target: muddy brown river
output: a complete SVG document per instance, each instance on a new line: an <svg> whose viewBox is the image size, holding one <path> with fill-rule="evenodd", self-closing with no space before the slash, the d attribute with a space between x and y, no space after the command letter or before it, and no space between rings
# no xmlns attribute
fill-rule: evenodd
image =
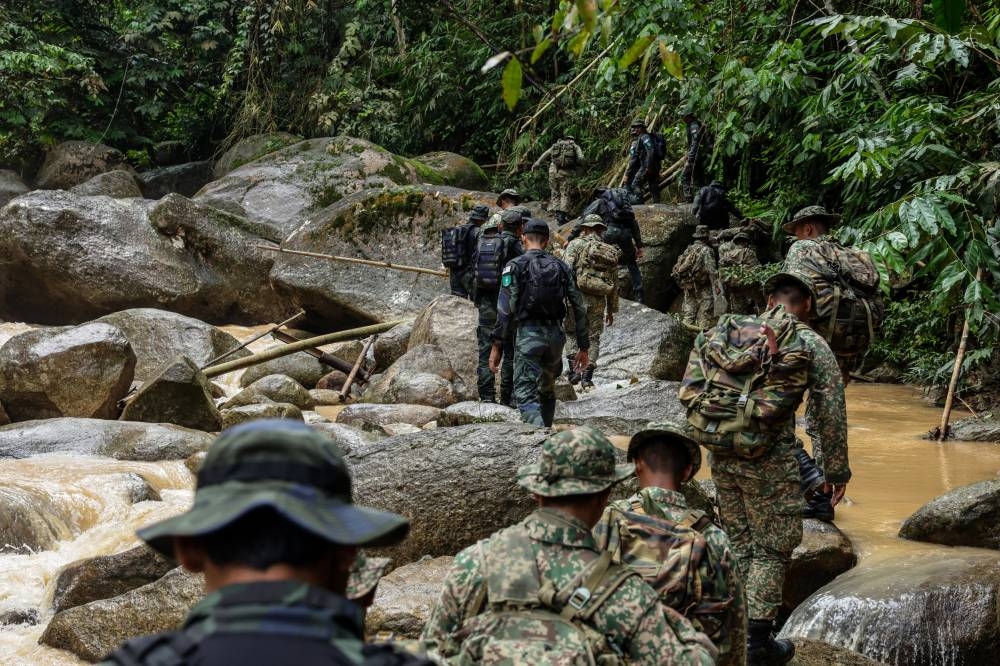
<svg viewBox="0 0 1000 666"><path fill-rule="evenodd" d="M38 646L37 640L49 618L55 578L61 568L75 560L123 550L135 544L134 530L139 526L180 511L191 502L193 477L181 462L147 463L125 462L77 456L52 455L20 460L0 460L2 486L21 487L51 507L63 538L55 550L29 555L0 555L0 613L11 609L42 608L38 626L0 626L0 663L7 665L64 665L85 663L64 652ZM850 453L854 479L849 486L847 505L837 509L837 524L849 535L861 557L860 566L899 554L922 554L930 558L972 551L903 541L895 537L900 522L927 501L957 486L989 478L1000 473L1000 445L957 442L938 445L919 438L939 421L940 411L923 406L918 390L907 387L855 383L848 388ZM130 504L122 486L121 472L138 471L161 493L164 501ZM245 339L256 329L229 328L230 332ZM0 344L15 331L6 323L0 329ZM236 388L235 376L224 380L228 392Z"/></svg>

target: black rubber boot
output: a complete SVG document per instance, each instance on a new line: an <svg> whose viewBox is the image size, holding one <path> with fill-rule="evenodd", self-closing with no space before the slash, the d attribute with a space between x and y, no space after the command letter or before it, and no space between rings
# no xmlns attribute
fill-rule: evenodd
<svg viewBox="0 0 1000 666"><path fill-rule="evenodd" d="M773 633L773 620L749 620L748 626L747 659L747 666L780 666L790 661L795 656L795 648L791 641L786 639L775 639Z"/></svg>
<svg viewBox="0 0 1000 666"><path fill-rule="evenodd" d="M590 364L586 369L582 375L580 384L582 389L589 389L594 387L593 381L592 381L594 373L596 369L596 364Z"/></svg>
<svg viewBox="0 0 1000 666"><path fill-rule="evenodd" d="M834 520L835 510L831 503L832 497L832 493L815 492L811 497L806 500L806 505L803 511L803 518L814 518L823 522L832 523Z"/></svg>
<svg viewBox="0 0 1000 666"><path fill-rule="evenodd" d="M556 398L551 398L553 399L542 400L540 404L540 409L543 421L546 427L551 427L553 422L555 409L556 409Z"/></svg>
<svg viewBox="0 0 1000 666"><path fill-rule="evenodd" d="M794 456L798 462L800 474L800 488L804 498L808 500L815 493L820 491L825 481L824 476L822 471L813 459L803 448L799 448L794 451Z"/></svg>

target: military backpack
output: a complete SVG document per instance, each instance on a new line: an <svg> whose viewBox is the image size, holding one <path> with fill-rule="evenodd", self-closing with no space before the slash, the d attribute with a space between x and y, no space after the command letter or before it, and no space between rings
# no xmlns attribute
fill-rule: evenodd
<svg viewBox="0 0 1000 666"><path fill-rule="evenodd" d="M612 564L610 554L604 552L560 590L549 581L542 581L530 539L519 526L499 533L479 545L479 555L484 583L473 605L472 615L456 633L462 644L458 656L448 662L460 665L510 666L524 664L535 666L617 666L625 663L622 653L600 632L589 623L595 612L601 608L624 581L635 574L625 567Z"/></svg>
<svg viewBox="0 0 1000 666"><path fill-rule="evenodd" d="M671 272L671 277L683 288L692 289L700 285L707 286L708 280L707 268L704 264L703 254L711 249L702 249L693 243L680 257Z"/></svg>
<svg viewBox="0 0 1000 666"><path fill-rule="evenodd" d="M700 191L701 197L698 212L698 216L699 220L703 220L713 218L718 215L727 215L726 196L725 192L715 187L706 186Z"/></svg>
<svg viewBox="0 0 1000 666"><path fill-rule="evenodd" d="M559 140L553 147L552 156L552 160L556 167L563 169L572 169L578 166L576 143L566 140Z"/></svg>
<svg viewBox="0 0 1000 666"><path fill-rule="evenodd" d="M576 275L578 288L583 292L591 295L602 296L610 295L617 287L616 279L617 267L621 253L616 246L600 241L588 241L582 251L576 263Z"/></svg>
<svg viewBox="0 0 1000 666"><path fill-rule="evenodd" d="M721 317L717 325L698 336L690 356L678 395L679 399L687 408L687 419L694 429L694 438L711 452L747 458L757 458L768 451L783 428L789 426L808 386L808 367L812 352L798 330L805 325L781 309L770 311L761 316L728 314ZM774 331L778 352L771 353L766 336L760 329L766 325Z"/></svg>
<svg viewBox="0 0 1000 666"><path fill-rule="evenodd" d="M564 280L566 268L560 260L551 255L545 253L532 256L524 255L525 259L519 264L522 268L518 301L518 321L537 320L562 321L566 316ZM505 274L513 269L513 261L504 270Z"/></svg>
<svg viewBox="0 0 1000 666"><path fill-rule="evenodd" d="M443 229L441 233L441 256L443 265L450 269L460 269L466 267L469 250L470 240L472 236L472 230L476 226L471 224L464 224L459 226Z"/></svg>
<svg viewBox="0 0 1000 666"><path fill-rule="evenodd" d="M489 292L495 292L499 290L501 277L505 262L506 252L506 244L505 239L498 235L484 236L480 238L475 258L475 285L477 290Z"/></svg>
<svg viewBox="0 0 1000 666"><path fill-rule="evenodd" d="M653 144L653 154L656 160L661 161L665 159L667 154L667 147L666 140L663 134L654 132L655 133L649 133Z"/></svg>

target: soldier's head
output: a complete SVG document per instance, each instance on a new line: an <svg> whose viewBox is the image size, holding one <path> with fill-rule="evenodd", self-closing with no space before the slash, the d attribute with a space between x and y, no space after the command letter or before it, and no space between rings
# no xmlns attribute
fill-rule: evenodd
<svg viewBox="0 0 1000 666"><path fill-rule="evenodd" d="M516 206L503 211L500 216L501 229L516 234L520 234L525 217L522 212Z"/></svg>
<svg viewBox="0 0 1000 666"><path fill-rule="evenodd" d="M800 240L811 239L827 233L838 224L841 219L839 215L828 213L823 206L809 206L796 212L792 218L781 227L787 233L795 236Z"/></svg>
<svg viewBox="0 0 1000 666"><path fill-rule="evenodd" d="M587 214L584 218L581 224L581 236L596 235L601 235L608 228L601 216L596 214Z"/></svg>
<svg viewBox="0 0 1000 666"><path fill-rule="evenodd" d="M488 206L480 204L473 207L469 215L468 220L480 226L487 221L490 215Z"/></svg>
<svg viewBox="0 0 1000 666"><path fill-rule="evenodd" d="M704 243L707 243L710 237L708 227L705 225L696 225L696 227L692 237L696 241L700 241Z"/></svg>
<svg viewBox="0 0 1000 666"><path fill-rule="evenodd" d="M542 220L534 218L530 218L525 221L523 227L522 238L527 249L544 249L548 242L550 234L549 228L546 222Z"/></svg>
<svg viewBox="0 0 1000 666"><path fill-rule="evenodd" d="M679 108L677 112L682 121L686 123L696 120L696 117L691 109L686 105L684 105Z"/></svg>
<svg viewBox="0 0 1000 666"><path fill-rule="evenodd" d="M366 609L372 605L378 584L384 575L391 561L390 558L366 557L363 553L359 553L352 568L348 579L345 596L363 609Z"/></svg>
<svg viewBox="0 0 1000 666"><path fill-rule="evenodd" d="M767 280L764 285L764 292L767 297L767 304L768 310L778 305L783 305L786 311L793 315L803 322L808 322L815 302L815 294L812 284L806 277L792 273L782 272L774 275Z"/></svg>
<svg viewBox="0 0 1000 666"><path fill-rule="evenodd" d="M562 140L567 141L576 142L577 138L576 139L575 135L570 134L567 134L563 135Z"/></svg>
<svg viewBox="0 0 1000 666"><path fill-rule="evenodd" d="M701 467L701 452L699 446L690 436L686 429L669 422L652 423L631 438L628 449L627 460L634 463L640 488L654 486L672 490L679 490L681 484L693 477Z"/></svg>
<svg viewBox="0 0 1000 666"><path fill-rule="evenodd" d="M350 473L335 443L304 424L285 420L261 420L228 429L213 442L198 474L194 505L187 512L139 530L138 535L159 552L177 559L187 570L204 573L207 592L237 581L272 580L299 580L343 594L360 547L392 545L405 538L409 524L403 516L353 505Z"/></svg>
<svg viewBox="0 0 1000 666"><path fill-rule="evenodd" d="M644 120L640 118L636 118L631 122L630 127L630 132L631 136L640 136L646 132L646 124Z"/></svg>
<svg viewBox="0 0 1000 666"><path fill-rule="evenodd" d="M522 198L516 190L511 188L507 188L502 191L496 200L496 204L502 209L507 209L521 203Z"/></svg>
<svg viewBox="0 0 1000 666"><path fill-rule="evenodd" d="M517 472L518 483L532 493L539 505L559 509L575 516L591 526L598 523L613 485L629 477L635 471L632 464L617 465L614 446L599 430L588 426L581 426L554 434L543 442L538 462L520 467Z"/></svg>

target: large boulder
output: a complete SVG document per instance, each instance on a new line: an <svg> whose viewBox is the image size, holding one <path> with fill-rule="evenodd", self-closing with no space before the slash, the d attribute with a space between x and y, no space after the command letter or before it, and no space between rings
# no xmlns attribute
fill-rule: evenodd
<svg viewBox="0 0 1000 666"><path fill-rule="evenodd" d="M98 600L111 598L155 581L167 574L174 566L168 560L146 545L141 545L122 552L90 558L72 563L63 568L57 576L52 608L57 612Z"/></svg>
<svg viewBox="0 0 1000 666"><path fill-rule="evenodd" d="M263 419L286 419L302 421L303 415L300 409L294 405L286 403L278 403L262 398L265 402L220 410L223 430L248 422Z"/></svg>
<svg viewBox="0 0 1000 666"><path fill-rule="evenodd" d="M795 656L786 666L884 666L882 662L877 661L859 653L819 641L802 638L794 638L793 642L795 646Z"/></svg>
<svg viewBox="0 0 1000 666"><path fill-rule="evenodd" d="M73 193L86 196L106 196L114 198L141 198L143 194L138 180L133 172L126 170L120 169L97 175L84 182L69 189Z"/></svg>
<svg viewBox="0 0 1000 666"><path fill-rule="evenodd" d="M219 431L221 424L221 417L213 399L210 383L195 363L186 357L180 355L163 368L160 373L145 383L128 402L122 412L121 420L155 423L169 423L204 431Z"/></svg>
<svg viewBox="0 0 1000 666"><path fill-rule="evenodd" d="M121 152L106 145L81 141L67 141L54 146L46 155L45 160L36 177L37 186L41 189L66 189L82 183L99 174L119 169L131 169Z"/></svg>
<svg viewBox="0 0 1000 666"><path fill-rule="evenodd" d="M424 308L414 321L408 344L408 350L426 344L431 344L442 350L447 350L447 355L454 370L465 385L474 391L477 383L478 350L476 334L478 323L478 308L468 299L450 295L444 295L436 298ZM478 391L475 395L469 398L478 397Z"/></svg>
<svg viewBox="0 0 1000 666"><path fill-rule="evenodd" d="M438 419L439 426L448 427L478 423L502 422L515 423L521 422L519 410L501 404L475 401L465 401L447 407Z"/></svg>
<svg viewBox="0 0 1000 666"><path fill-rule="evenodd" d="M16 172L5 169L0 169L0 209L4 206L11 200L30 191L30 189L24 182Z"/></svg>
<svg viewBox="0 0 1000 666"><path fill-rule="evenodd" d="M380 426L396 423L406 423L419 427L423 426L439 418L442 412L437 408L423 405L407 404L352 404L341 410L336 419L336 423L353 426L366 430L377 431Z"/></svg>
<svg viewBox="0 0 1000 666"><path fill-rule="evenodd" d="M640 379L652 378L677 381L681 379L693 338L686 328L672 316L631 301L622 300L613 325L605 328L601 338L601 351L594 380L598 383L613 381L627 381L634 376Z"/></svg>
<svg viewBox="0 0 1000 666"><path fill-rule="evenodd" d="M240 387L247 387L262 378L269 375L284 375L293 379L304 387L309 388L315 387L318 382L330 369L313 356L304 352L296 352L296 353L284 356L249 367L244 372L240 377ZM286 346L282 344L269 346L264 351Z"/></svg>
<svg viewBox="0 0 1000 666"><path fill-rule="evenodd" d="M444 151L436 151L413 158L414 162L419 162L433 170L450 185L469 190L487 190L490 186L490 182L481 168L470 159L455 153Z"/></svg>
<svg viewBox="0 0 1000 666"><path fill-rule="evenodd" d="M557 403L554 422L558 424L589 425L598 428L607 435L632 435L641 430L651 421L670 421L680 424L685 422L686 411L677 398L679 382L647 380L631 384L624 382L599 386L594 390L579 396L577 400Z"/></svg>
<svg viewBox="0 0 1000 666"><path fill-rule="evenodd" d="M690 206L682 204L652 204L633 206L645 246L645 257L638 262L644 285L644 302L651 307L664 312L668 311L679 290L671 277L671 272L676 261L690 243L696 223Z"/></svg>
<svg viewBox="0 0 1000 666"><path fill-rule="evenodd" d="M365 431L346 424L327 422L317 422L309 426L329 437L338 447L344 453L366 446L381 438L374 433Z"/></svg>
<svg viewBox="0 0 1000 666"><path fill-rule="evenodd" d="M171 571L158 580L115 597L94 601L56 613L39 640L41 644L69 651L86 661L95 662L100 660L124 641L139 636L180 628L189 610L202 598L204 585L201 576L189 574L178 568Z"/></svg>
<svg viewBox="0 0 1000 666"><path fill-rule="evenodd" d="M956 440L967 441L1000 443L1000 418L985 418L967 417L952 422L950 426L952 438Z"/></svg>
<svg viewBox="0 0 1000 666"><path fill-rule="evenodd" d="M955 546L970 546L984 548L1000 549L1000 478L994 478L954 489L924 505L904 521L898 535L903 538Z"/></svg>
<svg viewBox="0 0 1000 666"><path fill-rule="evenodd" d="M145 196L150 199L159 199L171 193L175 193L188 197L195 195L200 189L212 179L214 163L210 160L204 160L155 168L142 172L139 176Z"/></svg>
<svg viewBox="0 0 1000 666"><path fill-rule="evenodd" d="M413 328L413 322L405 322L397 325L388 331L378 336L372 347L372 353L374 361L374 372L383 372L404 354L408 350L410 336Z"/></svg>
<svg viewBox="0 0 1000 666"><path fill-rule="evenodd" d="M112 199L105 197L88 197L60 191L34 191L15 200L0 210L0 256L5 257L0 269L0 317L56 324L76 323L131 307L157 307L209 320L232 323L280 320L287 308L276 300L266 279L274 256L256 248L262 237L246 221L172 194L157 203L139 199Z"/></svg>
<svg viewBox="0 0 1000 666"><path fill-rule="evenodd" d="M149 461L181 460L208 448L213 438L208 433L171 425L75 418L60 418L22 422L0 427L0 457L24 458L47 453L72 453L110 457L120 460Z"/></svg>
<svg viewBox="0 0 1000 666"><path fill-rule="evenodd" d="M493 195L443 187L421 186L396 186L378 190L370 190L346 197L311 216L287 238L283 246L287 249L380 260L432 269L440 269L440 238L442 229L464 222L472 205L492 203ZM323 325L335 329L375 322L409 318L417 314L435 297L447 291L447 280L441 277L339 262L331 262L293 255L278 255L271 275L275 289Z"/></svg>
<svg viewBox="0 0 1000 666"><path fill-rule="evenodd" d="M787 570L783 592L783 613L789 613L816 591L856 565L857 555L850 540L835 525L807 518L803 523L803 539L793 552L791 561Z"/></svg>
<svg viewBox="0 0 1000 666"><path fill-rule="evenodd" d="M73 537L73 517L64 514L64 507L57 502L43 489L30 486L5 482L0 488L0 554L17 553L26 554L52 549L58 541Z"/></svg>
<svg viewBox="0 0 1000 666"><path fill-rule="evenodd" d="M445 177L423 163L395 155L365 140L340 136L305 140L274 151L231 171L207 185L196 195L195 199L269 226L280 236L285 236L298 229L302 218L361 190L422 183L444 185L449 184Z"/></svg>
<svg viewBox="0 0 1000 666"><path fill-rule="evenodd" d="M372 403L400 403L419 404L442 408L475 397L475 383L470 389L453 367L451 361L452 355L436 345L423 344L413 347L382 374L372 379L364 393L364 401Z"/></svg>
<svg viewBox="0 0 1000 666"><path fill-rule="evenodd" d="M405 515L412 522L409 537L398 546L374 550L380 555L391 557L396 565L406 564L426 555L450 555L501 528L519 521L533 509L534 504L529 493L517 485L516 472L519 466L537 461L542 442L551 432L523 424L479 424L421 432L388 438L348 453L347 460L352 470L355 495L371 506Z"/></svg>
<svg viewBox="0 0 1000 666"><path fill-rule="evenodd" d="M105 323L89 323L80 326L32 330L13 337L0 348L0 394L6 411L12 421L69 416L108 419L117 417L117 402L126 395L133 380L136 357L127 338L120 329Z"/></svg>
<svg viewBox="0 0 1000 666"><path fill-rule="evenodd" d="M275 374L263 377L248 386L234 396L222 406L226 409L240 407L269 401L294 405L300 409L311 409L314 405L313 400L308 391L300 384L293 379L284 375Z"/></svg>
<svg viewBox="0 0 1000 666"><path fill-rule="evenodd" d="M123 331L137 357L135 380L146 382L153 378L162 367L164 360L182 355L188 358L199 367L206 365L209 361L238 347L240 343L236 338L216 327L194 318L168 311L152 308L134 308L110 314L95 320L115 326ZM248 351L241 350L228 356L225 360L233 360L250 355Z"/></svg>
<svg viewBox="0 0 1000 666"><path fill-rule="evenodd" d="M396 639L418 639L423 628L440 596L444 581L454 562L454 556L442 556L410 563L395 569L380 580L373 603L367 610L365 621L366 635L373 636L380 632L392 633Z"/></svg>
<svg viewBox="0 0 1000 666"><path fill-rule="evenodd" d="M259 134L246 137L238 141L225 151L216 163L213 172L213 179L219 179L233 170L283 148L300 142L304 139L300 136L284 132L273 132L271 133Z"/></svg>
<svg viewBox="0 0 1000 666"><path fill-rule="evenodd" d="M869 561L843 574L810 597L793 612L781 632L785 637L814 639L862 653L880 662L918 666L972 665L993 663L1000 646L1000 615L996 610L1000 601L1000 555L935 552L932 557L922 553Z"/></svg>

